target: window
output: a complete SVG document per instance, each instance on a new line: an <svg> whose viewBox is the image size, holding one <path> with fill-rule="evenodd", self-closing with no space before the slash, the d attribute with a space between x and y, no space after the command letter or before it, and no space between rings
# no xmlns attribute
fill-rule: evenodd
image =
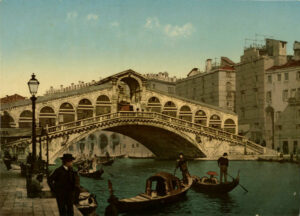
<svg viewBox="0 0 300 216"><path fill-rule="evenodd" d="M268 103L272 103L272 95L271 91L268 91L266 97L266 102Z"/></svg>
<svg viewBox="0 0 300 216"><path fill-rule="evenodd" d="M296 78L298 80L300 80L300 71L297 71Z"/></svg>
<svg viewBox="0 0 300 216"><path fill-rule="evenodd" d="M291 89L291 92L290 93L292 98L295 98L296 96L296 89Z"/></svg>
<svg viewBox="0 0 300 216"><path fill-rule="evenodd" d="M282 99L283 101L287 101L288 99L288 90L283 90Z"/></svg>
<svg viewBox="0 0 300 216"><path fill-rule="evenodd" d="M289 79L289 74L287 73L284 74L285 80L286 81L290 80Z"/></svg>
<svg viewBox="0 0 300 216"><path fill-rule="evenodd" d="M255 80L257 83L258 79L258 75L255 75Z"/></svg>
<svg viewBox="0 0 300 216"><path fill-rule="evenodd" d="M245 91L241 91L241 102L244 103L245 101Z"/></svg>
<svg viewBox="0 0 300 216"><path fill-rule="evenodd" d="M278 120L279 119L281 115L281 111L277 111L276 114L276 120Z"/></svg>
<svg viewBox="0 0 300 216"><path fill-rule="evenodd" d="M276 125L276 129L280 131L281 129L282 131L282 125Z"/></svg>
<svg viewBox="0 0 300 216"><path fill-rule="evenodd" d="M156 84L152 84L152 89L155 89L156 86L154 85Z"/></svg>
<svg viewBox="0 0 300 216"><path fill-rule="evenodd" d="M281 81L281 74L277 74L277 80L280 81Z"/></svg>
<svg viewBox="0 0 300 216"><path fill-rule="evenodd" d="M298 141L294 141L293 152L295 155L298 151L297 152L298 149Z"/></svg>
<svg viewBox="0 0 300 216"><path fill-rule="evenodd" d="M271 83L272 81L272 75L268 75L268 82Z"/></svg>
<svg viewBox="0 0 300 216"><path fill-rule="evenodd" d="M168 87L168 93L174 93L174 88L172 87Z"/></svg>
<svg viewBox="0 0 300 216"><path fill-rule="evenodd" d="M231 78L231 72L226 72L226 76L227 78Z"/></svg>

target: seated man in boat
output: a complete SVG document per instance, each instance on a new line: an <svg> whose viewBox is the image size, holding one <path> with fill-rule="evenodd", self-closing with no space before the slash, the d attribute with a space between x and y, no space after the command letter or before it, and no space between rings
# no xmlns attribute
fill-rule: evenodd
<svg viewBox="0 0 300 216"><path fill-rule="evenodd" d="M227 157L228 156L227 153L224 153L223 156L218 159L218 165L220 168L220 183L222 183L222 180L224 174L225 183L227 183L227 170L229 165L229 161Z"/></svg>
<svg viewBox="0 0 300 216"><path fill-rule="evenodd" d="M176 171L177 168L181 168L180 169L182 173L183 179L183 183L187 184L188 183L188 179L190 176L190 174L187 167L187 162L184 158L184 157L183 153L180 153L179 156L179 160L178 158L177 163L175 171Z"/></svg>

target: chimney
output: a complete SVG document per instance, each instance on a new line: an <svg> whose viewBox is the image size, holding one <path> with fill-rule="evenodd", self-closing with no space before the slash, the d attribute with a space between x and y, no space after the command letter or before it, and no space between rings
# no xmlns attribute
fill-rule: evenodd
<svg viewBox="0 0 300 216"><path fill-rule="evenodd" d="M300 42L296 41L295 40L293 48L294 50L294 55L293 59L297 61L300 60Z"/></svg>
<svg viewBox="0 0 300 216"><path fill-rule="evenodd" d="M205 71L207 72L211 71L212 67L212 59L207 59L206 62L206 67Z"/></svg>

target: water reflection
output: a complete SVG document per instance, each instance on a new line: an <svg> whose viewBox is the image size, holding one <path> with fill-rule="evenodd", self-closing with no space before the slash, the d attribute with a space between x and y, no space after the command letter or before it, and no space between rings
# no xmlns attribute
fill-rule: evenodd
<svg viewBox="0 0 300 216"><path fill-rule="evenodd" d="M219 209L218 213L219 212L223 214L227 214L232 213L232 210L238 207L238 204L233 197L229 194L205 194L204 197L209 200L207 201L215 204L215 206Z"/></svg>

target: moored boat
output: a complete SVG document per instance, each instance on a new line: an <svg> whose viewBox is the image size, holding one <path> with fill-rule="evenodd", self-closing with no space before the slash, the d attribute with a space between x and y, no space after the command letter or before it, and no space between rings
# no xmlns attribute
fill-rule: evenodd
<svg viewBox="0 0 300 216"><path fill-rule="evenodd" d="M110 166L114 163L114 159L108 159L110 160L100 161L98 164L105 166Z"/></svg>
<svg viewBox="0 0 300 216"><path fill-rule="evenodd" d="M82 170L78 171L79 175L85 177L89 178L98 179L98 180L101 179L102 174L104 173L103 169L98 170L93 172L91 172L84 170Z"/></svg>
<svg viewBox="0 0 300 216"><path fill-rule="evenodd" d="M207 193L211 193L218 194L227 193L233 190L239 183L239 173L236 178L234 178L231 182L221 183L215 178L212 177L212 176L209 178L205 176L201 178L200 178L197 176L193 176L193 182L192 189L193 189L197 192Z"/></svg>
<svg viewBox="0 0 300 216"><path fill-rule="evenodd" d="M82 187L80 187L80 192L78 201L78 205L77 203L76 206L81 213L85 216L96 216L96 210L98 206L97 199L96 201L96 196L93 194L89 193L89 191Z"/></svg>
<svg viewBox="0 0 300 216"><path fill-rule="evenodd" d="M188 177L188 182L185 184L177 177L169 173L161 172L154 175L147 179L146 184L146 191L134 197L130 198L119 199L115 197L112 193L112 188L110 189L111 193L110 199L108 200L110 204L107 211L111 211L113 209L117 209L118 213L131 212L135 212L147 209L152 209L164 206L168 204L177 202L181 200L185 197L186 193L192 185L192 178ZM153 183L156 182L156 184Z"/></svg>

